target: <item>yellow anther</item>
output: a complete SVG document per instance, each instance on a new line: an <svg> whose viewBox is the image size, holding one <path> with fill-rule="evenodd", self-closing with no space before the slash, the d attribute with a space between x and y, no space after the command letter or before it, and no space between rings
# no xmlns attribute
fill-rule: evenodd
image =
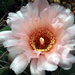
<svg viewBox="0 0 75 75"><path fill-rule="evenodd" d="M33 50L42 51L43 52L48 51L52 48L56 41L56 40L53 34L48 30L40 29L41 30L37 30L30 38L30 44L33 49Z"/></svg>

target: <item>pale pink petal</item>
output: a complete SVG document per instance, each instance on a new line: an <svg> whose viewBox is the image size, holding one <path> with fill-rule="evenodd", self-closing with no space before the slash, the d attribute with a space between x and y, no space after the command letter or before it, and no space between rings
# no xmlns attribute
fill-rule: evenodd
<svg viewBox="0 0 75 75"><path fill-rule="evenodd" d="M67 44L71 44L69 43L73 44L72 43L74 44L72 38L73 40L73 36L69 36L71 35L67 32L68 31L62 30L61 34L57 35L56 39L58 39L56 41L60 44L64 45ZM58 31L58 33L59 33L59 32Z"/></svg>
<svg viewBox="0 0 75 75"><path fill-rule="evenodd" d="M12 61L16 56L21 54L24 53L25 54L28 61L29 63L32 58L39 58L39 54L41 53L32 52L34 51L30 50L32 49L27 46L23 47L23 46L19 44L18 46L11 46L6 49L10 52L9 55L9 60Z"/></svg>
<svg viewBox="0 0 75 75"><path fill-rule="evenodd" d="M9 47L19 45L19 40L15 39L17 40L7 40L3 42L3 44L5 47Z"/></svg>
<svg viewBox="0 0 75 75"><path fill-rule="evenodd" d="M53 10L54 10L54 11L54 15L52 17L49 25L49 29L56 35L59 35L63 29L64 27L64 29L69 27L73 25L74 20L74 16L71 12L70 9L65 9L65 8L61 6L56 4L52 4L50 8ZM53 12L52 12L50 11L52 15L53 13ZM62 10L63 8L63 12ZM50 15L50 17L51 17L51 16ZM64 18L65 18L65 19L64 20ZM51 28L51 26L52 26L52 27ZM53 32L53 30L54 30L54 31ZM58 30L60 31L57 31Z"/></svg>
<svg viewBox="0 0 75 75"><path fill-rule="evenodd" d="M27 24L25 28L26 32L30 34L31 33L33 33L35 30L37 26L38 28L37 20L38 22L38 19L36 20L28 18L24 19L26 20ZM33 26L32 27L32 25L33 25ZM30 32L30 33L29 33L29 32Z"/></svg>
<svg viewBox="0 0 75 75"><path fill-rule="evenodd" d="M19 55L21 54L19 53L20 54L16 53L12 52L13 53L9 53L8 57L8 61L11 62Z"/></svg>
<svg viewBox="0 0 75 75"><path fill-rule="evenodd" d="M59 39L58 40L58 48L59 46L58 53L65 56L69 55L67 54L71 52L69 51L73 51L71 50L75 49L74 47L75 45L75 41L70 39L70 37L68 33L66 35L66 33ZM59 40L60 40L60 41L59 42Z"/></svg>
<svg viewBox="0 0 75 75"><path fill-rule="evenodd" d="M52 3L50 6L51 6L51 8L55 10L57 14L58 14L64 11L66 9L64 7L59 5L59 4Z"/></svg>
<svg viewBox="0 0 75 75"><path fill-rule="evenodd" d="M65 48L67 48L71 50L71 52L74 48L75 50L74 45L75 47L75 40L71 40L71 42L63 46Z"/></svg>
<svg viewBox="0 0 75 75"><path fill-rule="evenodd" d="M10 26L13 21L10 20L12 19L8 19L6 20L7 24L10 24Z"/></svg>
<svg viewBox="0 0 75 75"><path fill-rule="evenodd" d="M39 57L37 65L37 69L41 71L43 70L52 71L56 70L58 67L56 64L52 63L47 61L45 57L43 55Z"/></svg>
<svg viewBox="0 0 75 75"><path fill-rule="evenodd" d="M40 12L49 6L49 3L45 0L41 1L43 0L38 0L34 1L34 3L29 3L24 7L21 8L21 11L23 15L34 19L37 19L38 16L40 16ZM42 3L42 7L41 5Z"/></svg>
<svg viewBox="0 0 75 75"><path fill-rule="evenodd" d="M64 7L57 4L51 4L50 7L49 11L51 11L49 13L51 18L50 19L51 23L50 21L50 26L51 24L54 28L58 27L59 20L57 19L59 18L56 18L58 14L62 12L62 11L66 9ZM56 24L56 25L55 26L55 24Z"/></svg>
<svg viewBox="0 0 75 75"><path fill-rule="evenodd" d="M42 11L49 6L49 4L47 0L35 0L34 3L34 5L37 5L40 12ZM42 5L41 6L41 4L42 4Z"/></svg>
<svg viewBox="0 0 75 75"><path fill-rule="evenodd" d="M41 25L41 23L40 18L37 18L37 20L31 19L27 19L28 25L28 27L27 28L31 27L30 28L31 30L29 31L33 33L34 31L38 29ZM26 30L27 30L27 29L26 29Z"/></svg>
<svg viewBox="0 0 75 75"><path fill-rule="evenodd" d="M17 19L23 18L23 17L20 11L18 11L15 13L10 12L12 13L8 13L8 15L10 18Z"/></svg>
<svg viewBox="0 0 75 75"><path fill-rule="evenodd" d="M16 36L16 33L18 35L19 34L23 36L24 36L25 31L24 28L23 23L24 25L24 21L18 20L14 22L13 22L11 26L13 34L14 32Z"/></svg>
<svg viewBox="0 0 75 75"><path fill-rule="evenodd" d="M27 4L27 5L22 7L20 10L23 16L29 16L28 9L29 4Z"/></svg>
<svg viewBox="0 0 75 75"><path fill-rule="evenodd" d="M68 34L65 30L65 32L61 38L60 39L62 44L68 44L71 40L69 33ZM58 39L59 41L59 38Z"/></svg>
<svg viewBox="0 0 75 75"><path fill-rule="evenodd" d="M38 14L37 15L38 11L39 10L32 10L34 9L33 4L34 3L29 2L31 3L28 3L25 7L24 5L21 9L21 13L24 14L22 15L30 18L33 18L35 15L35 18ZM33 16L33 14L34 14L34 15Z"/></svg>
<svg viewBox="0 0 75 75"><path fill-rule="evenodd" d="M12 47L8 47L7 49L10 53L15 52L15 53L18 52L23 52L21 47L19 46L16 46Z"/></svg>
<svg viewBox="0 0 75 75"><path fill-rule="evenodd" d="M33 50L32 51L28 50L25 52L23 53L25 54L28 61L29 63L30 61L30 60L35 58L39 58L39 56L41 52Z"/></svg>
<svg viewBox="0 0 75 75"><path fill-rule="evenodd" d="M44 9L40 14L40 15L42 22L45 27L49 27L49 28L51 32L55 32L56 33L57 29L54 28L59 26L57 26L61 24L62 25L62 23L59 23L59 20L58 19L56 19L56 17L59 11L59 9L62 9L60 8L61 6L60 5L56 5L56 7L55 7L55 5L52 5ZM59 9L56 8L59 8ZM53 24L54 24L54 27ZM53 31L53 30L55 30ZM56 9L57 9L57 10Z"/></svg>
<svg viewBox="0 0 75 75"><path fill-rule="evenodd" d="M15 39L19 39L13 35L12 31L3 31L1 32L0 33L0 43L3 43L5 41L11 39L9 40Z"/></svg>
<svg viewBox="0 0 75 75"><path fill-rule="evenodd" d="M28 62L24 54L22 54L20 55L15 58L10 66L10 70L11 69L17 74L19 74L23 72L26 68L28 64Z"/></svg>
<svg viewBox="0 0 75 75"><path fill-rule="evenodd" d="M19 41L19 45L22 49L23 51L27 52L31 52L32 50L31 45L30 47L29 41L23 40L25 39L20 39Z"/></svg>
<svg viewBox="0 0 75 75"><path fill-rule="evenodd" d="M56 34L56 42L60 44L63 44L66 40L70 40L66 37L69 36L69 35L63 28L62 31L58 30L61 32L56 32L55 36ZM63 39L63 40L60 39L64 38ZM61 33L61 34L60 35L60 33ZM68 39L65 39L66 38ZM65 40L65 41L64 42L64 40Z"/></svg>
<svg viewBox="0 0 75 75"><path fill-rule="evenodd" d="M36 4L29 2L31 3L28 3L25 7L24 5L21 9L21 11L24 17L25 16L31 18L37 19L38 15L38 10L34 8L38 7L36 5ZM35 17L34 18L34 16L35 16Z"/></svg>
<svg viewBox="0 0 75 75"><path fill-rule="evenodd" d="M72 66L72 64L63 58L63 59L60 60L59 66L65 70L69 70Z"/></svg>
<svg viewBox="0 0 75 75"><path fill-rule="evenodd" d="M63 56L67 56L71 50L71 49L67 47L63 48L63 47L59 49L61 50L57 50L59 51L57 52Z"/></svg>
<svg viewBox="0 0 75 75"><path fill-rule="evenodd" d="M26 51L25 49L23 50L21 46L15 46L11 47L8 47L7 49L9 52L8 60L11 62L15 57L21 54Z"/></svg>
<svg viewBox="0 0 75 75"><path fill-rule="evenodd" d="M40 18L42 19L40 19L42 23L41 26L42 27L49 27L50 25L50 28L52 31L51 26L50 24L52 20L56 15L55 10L54 10L50 7L48 7L46 8L40 13ZM48 18L48 16L49 16L49 17Z"/></svg>
<svg viewBox="0 0 75 75"><path fill-rule="evenodd" d="M31 75L45 75L45 71L43 70L44 71L37 70L37 60L39 59L33 59L31 62L30 67Z"/></svg>
<svg viewBox="0 0 75 75"><path fill-rule="evenodd" d="M22 15L21 11L17 11L16 14L22 19L23 19L23 15Z"/></svg>
<svg viewBox="0 0 75 75"><path fill-rule="evenodd" d="M59 21L59 18L58 20L57 15L64 11L66 9L64 7L57 4L51 4L50 7L50 18L51 16L50 21L50 26L51 24L53 28L56 29L57 27L61 27L63 25L61 21Z"/></svg>
<svg viewBox="0 0 75 75"><path fill-rule="evenodd" d="M9 26L10 26L12 22L18 19L21 19L19 20L23 19L22 13L19 11L18 11L15 13L10 12L12 13L8 13L8 17L6 18L8 18L6 22L7 22Z"/></svg>
<svg viewBox="0 0 75 75"><path fill-rule="evenodd" d="M13 32L15 36L21 37L25 37L24 36L28 38L31 33L35 30L35 27L32 26L32 23L30 23L30 19L24 18L24 20L18 20L13 22L11 26L12 29L12 33ZM32 21L32 20L31 19L31 21Z"/></svg>
<svg viewBox="0 0 75 75"><path fill-rule="evenodd" d="M71 54L68 54L66 58L67 58L67 60L71 63L75 63L75 56Z"/></svg>
<svg viewBox="0 0 75 75"><path fill-rule="evenodd" d="M67 44L71 46L74 46L73 38L74 40L75 38L74 39L75 34L74 33L75 25L72 26L65 30L65 31L61 37L60 36L60 40L58 35L57 39L62 41L60 41L61 43L59 44L63 43L61 44Z"/></svg>
<svg viewBox="0 0 75 75"><path fill-rule="evenodd" d="M69 54L65 57L64 55L61 56L61 60L60 61L59 66L66 70L70 69L72 67L72 63L75 63L75 56L71 55L73 54Z"/></svg>
<svg viewBox="0 0 75 75"><path fill-rule="evenodd" d="M65 9L64 11L59 14L58 14L56 18L58 19L58 23L59 23L63 24L60 26L59 24L60 27L67 28L73 25L74 21L74 16L70 9ZM65 19L64 20L64 18L65 18Z"/></svg>
<svg viewBox="0 0 75 75"><path fill-rule="evenodd" d="M47 61L55 64L59 64L60 59L60 55L56 52L51 52L51 51L45 54L45 56Z"/></svg>
<svg viewBox="0 0 75 75"><path fill-rule="evenodd" d="M29 16L30 18L27 19L27 21L29 25L28 25L30 28L35 30L37 28L41 27L43 24L40 23L41 21L39 22L39 18L38 18L38 15L40 12L39 11L40 10L38 6L40 4L40 1L42 3L43 6L43 3L46 4L41 8L41 10L44 10L49 4L47 3L47 1L44 0L44 2L42 2L41 0L37 0L37 1L35 1L33 4L32 3L29 3L29 4L28 3L26 7L24 7L21 9L22 12L24 12L25 15L28 17L27 14L30 13ZM28 13L27 14L25 13L26 9L28 10ZM34 25L33 27L32 25ZM24 11L25 8L25 11ZM25 29L28 30L28 29ZM45 6L45 8L44 7ZM32 18L30 19L30 18ZM36 18L34 19L34 18ZM44 2L45 2L45 3ZM46 5L46 6L45 5ZM37 9L38 9L38 10ZM47 23L47 22L46 23ZM35 29L34 29L35 28ZM30 30L30 29L29 30ZM34 31L33 32L34 32Z"/></svg>
<svg viewBox="0 0 75 75"><path fill-rule="evenodd" d="M74 34L75 30L75 24L72 26L65 30L69 33L70 39L75 39L74 36L75 38L75 32Z"/></svg>
<svg viewBox="0 0 75 75"><path fill-rule="evenodd" d="M63 25L64 24L60 21L59 20L56 16L52 21L52 23L51 24L54 29L61 28Z"/></svg>

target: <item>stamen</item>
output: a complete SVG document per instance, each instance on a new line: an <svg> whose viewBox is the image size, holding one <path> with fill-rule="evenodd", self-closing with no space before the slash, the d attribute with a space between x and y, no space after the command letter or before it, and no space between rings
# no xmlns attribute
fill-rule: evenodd
<svg viewBox="0 0 75 75"><path fill-rule="evenodd" d="M33 50L42 51L48 51L54 46L56 39L52 33L48 30L44 29L46 30L43 29L39 29L41 30L37 30L30 38L30 44L33 49Z"/></svg>
<svg viewBox="0 0 75 75"><path fill-rule="evenodd" d="M44 45L44 38L40 37L39 42L40 40L40 45Z"/></svg>

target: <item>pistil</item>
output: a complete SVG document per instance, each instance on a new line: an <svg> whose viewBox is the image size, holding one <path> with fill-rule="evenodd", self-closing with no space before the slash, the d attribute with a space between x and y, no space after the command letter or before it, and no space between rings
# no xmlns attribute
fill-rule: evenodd
<svg viewBox="0 0 75 75"><path fill-rule="evenodd" d="M40 45L44 45L44 38L42 37L40 37L39 42L40 40Z"/></svg>

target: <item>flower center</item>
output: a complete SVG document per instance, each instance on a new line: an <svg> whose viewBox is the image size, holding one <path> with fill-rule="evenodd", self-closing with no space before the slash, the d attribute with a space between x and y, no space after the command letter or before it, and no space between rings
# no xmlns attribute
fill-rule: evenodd
<svg viewBox="0 0 75 75"><path fill-rule="evenodd" d="M31 37L30 40L30 44L33 49L39 51L48 51L52 48L55 43L55 38L53 34L48 30L44 29L39 29L41 30L37 30Z"/></svg>

